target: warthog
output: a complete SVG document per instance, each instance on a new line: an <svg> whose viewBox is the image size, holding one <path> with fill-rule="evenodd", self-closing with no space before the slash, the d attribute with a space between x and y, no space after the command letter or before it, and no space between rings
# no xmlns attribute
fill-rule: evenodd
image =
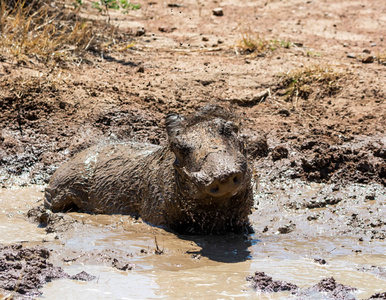
<svg viewBox="0 0 386 300"><path fill-rule="evenodd" d="M78 210L89 213L108 214L127 214L138 217L151 224L165 226L180 233L195 234L220 233L226 231L240 232L250 228L248 219L253 203L251 183L251 175L243 149L243 144L238 136L238 128L231 113L217 106L207 106L191 116L186 117L170 113L165 120L169 145L164 147L148 144L130 143L94 146L81 152L58 169L53 175L45 192L45 207L55 212L59 211Z"/></svg>

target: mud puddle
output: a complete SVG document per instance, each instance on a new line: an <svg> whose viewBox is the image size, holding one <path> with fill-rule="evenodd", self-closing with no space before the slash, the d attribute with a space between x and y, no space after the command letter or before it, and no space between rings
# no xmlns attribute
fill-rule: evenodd
<svg viewBox="0 0 386 300"><path fill-rule="evenodd" d="M155 228L126 216L109 216L74 213L67 214L79 222L73 228L59 234L55 232L47 234L44 228L40 228L27 220L26 213L31 206L37 205L42 197L43 186L34 186L26 188L0 190L1 213L0 242L4 244L21 243L26 247L39 244L51 250L51 259L55 265L62 267L64 271L71 275L84 271L95 276L95 280L84 282L67 279L55 280L47 284L41 290L45 299L181 299L185 298L216 299L244 298L277 299L298 298L290 292L257 293L245 278L257 271L264 272L275 280L281 280L295 284L302 289L306 289L316 284L323 278L334 277L338 283L357 288L352 294L359 299L365 299L374 294L386 291L386 275L375 272L375 266L381 269L386 268L386 246L384 240L358 241L357 237L344 237L321 235L259 233L246 237L238 235L196 237L176 235L159 228ZM259 216L255 212L251 219L255 225Z"/></svg>

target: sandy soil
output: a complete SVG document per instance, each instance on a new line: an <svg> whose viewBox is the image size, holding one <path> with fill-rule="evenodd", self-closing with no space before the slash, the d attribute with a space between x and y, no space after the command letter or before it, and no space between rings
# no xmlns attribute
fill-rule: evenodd
<svg viewBox="0 0 386 300"><path fill-rule="evenodd" d="M385 54L386 3L382 0L344 1L267 0L263 1L189 1L176 2L140 1L142 8L126 15L111 11L111 23L119 27L115 33L121 44L130 45L125 51L111 50L102 53L92 49L77 63L43 63L33 57L19 58L0 56L0 183L4 189L32 184L45 184L59 165L81 150L95 144L113 141L136 141L165 144L163 117L169 112L188 113L210 102L230 107L239 115L243 133L248 141L249 157L254 168L256 188L255 205L256 209L251 218L257 236L274 234L315 237L322 235L352 237L367 244L366 249L371 252L371 241L384 241L386 234L386 132L386 67ZM248 50L241 42L244 35L269 46L261 52ZM87 4L79 12L83 18L105 20L93 9ZM303 73L309 80L297 90L291 90L300 79L295 76ZM215 16L212 9L222 7L223 16ZM60 229L49 223L53 231Z"/></svg>

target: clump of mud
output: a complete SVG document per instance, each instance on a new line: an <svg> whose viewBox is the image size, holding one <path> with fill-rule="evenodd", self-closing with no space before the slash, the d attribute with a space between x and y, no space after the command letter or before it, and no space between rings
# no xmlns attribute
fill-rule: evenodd
<svg viewBox="0 0 386 300"><path fill-rule="evenodd" d="M48 261L50 254L49 250L43 247L37 246L33 248L25 248L20 244L16 244L9 246L0 245L0 288L4 290L16 293L16 296L37 296L41 295L40 288L46 283L56 279L64 278L76 280L90 281L96 277L84 272L71 276L62 270L63 269L54 265Z"/></svg>
<svg viewBox="0 0 386 300"><path fill-rule="evenodd" d="M248 281L252 281L252 285L255 290L263 292L271 292L292 291L299 289L296 285L282 281L274 281L271 277L267 275L263 272L259 272L257 270L253 276L249 276L246 278Z"/></svg>
<svg viewBox="0 0 386 300"><path fill-rule="evenodd" d="M62 213L54 213L49 210L45 209L43 205L39 205L41 206L34 207L28 211L27 216L29 219L36 223L39 223L39 226L45 229L47 233L57 233L64 232L73 227L78 221Z"/></svg>
<svg viewBox="0 0 386 300"><path fill-rule="evenodd" d="M276 292L290 291L294 294L296 299L312 299L322 297L325 299L355 299L355 297L350 293L358 289L338 283L333 277L323 279L317 284L306 289L301 289L294 284L283 281L275 281L263 272L256 271L254 275L249 276L245 279L252 282L252 286L256 291L269 293ZM381 296L384 294L376 294L371 297ZM372 299L378 299L376 298L369 298ZM386 298L378 298L382 299Z"/></svg>
<svg viewBox="0 0 386 300"><path fill-rule="evenodd" d="M382 299L386 299L386 292L382 292L384 293L377 293L371 296L369 299L376 299L380 300Z"/></svg>
<svg viewBox="0 0 386 300"><path fill-rule="evenodd" d="M325 299L346 299L344 300L352 299L356 299L354 295L350 293L357 290L357 289L353 287L347 286L339 283L332 277L326 278L321 280L320 282L313 286L298 293L300 297L308 298L312 298L312 296L317 294L322 293Z"/></svg>
<svg viewBox="0 0 386 300"><path fill-rule="evenodd" d="M71 263L76 262L82 264L104 264L121 271L129 271L135 268L135 264L130 263L130 258L134 255L126 253L122 254L112 249L105 249L101 251L95 250L91 252L85 251L73 251L66 253L65 251L62 260L65 263Z"/></svg>
<svg viewBox="0 0 386 300"><path fill-rule="evenodd" d="M301 158L299 166L299 173L302 178L312 181L321 182L332 180L336 181L341 179L348 180L359 183L367 183L374 181L386 185L386 176L385 149L383 144L374 144L370 143L364 146L360 147L354 143L343 146L332 146L316 141L309 141L301 145L301 151L308 155Z"/></svg>
<svg viewBox="0 0 386 300"><path fill-rule="evenodd" d="M373 266L367 266L356 269L363 272L367 272L375 275L381 278L386 279L386 268L381 267L372 265Z"/></svg>

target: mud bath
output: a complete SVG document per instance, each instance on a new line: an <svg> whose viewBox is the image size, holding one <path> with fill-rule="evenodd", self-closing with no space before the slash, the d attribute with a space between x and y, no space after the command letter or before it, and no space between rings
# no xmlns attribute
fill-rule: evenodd
<svg viewBox="0 0 386 300"><path fill-rule="evenodd" d="M386 246L383 240L369 240L361 241L353 237L338 237L322 234L294 234L259 233L246 237L242 235L230 234L223 236L206 236L196 237L173 234L160 228L153 227L127 216L92 215L68 212L67 216L72 225L67 227L61 222L51 228L51 233L45 234L45 228L40 228L29 222L26 215L31 205L42 204L43 186L31 187L0 191L0 198L2 205L1 219L6 220L9 227L18 226L18 231L1 234L0 243L7 244L23 242L23 248L41 244L50 251L53 264L72 276L83 271L96 276L98 280L84 282L62 279L48 283L40 290L43 297L56 299L81 298L105 299L107 297L114 299L160 299L203 298L252 298L257 293L246 277L257 272L263 272L277 281L284 281L297 286L302 290L306 290L318 284L321 280L333 277L337 283L356 288L358 290L349 292L358 299L364 299L386 290L386 281L380 272L386 268L385 259ZM259 298L282 299L295 296L289 292L284 291L275 293L258 292ZM262 218L255 211L251 219L253 223ZM316 296L320 291L310 290L307 295ZM322 257L326 263L318 262ZM157 252L157 245L161 252Z"/></svg>
<svg viewBox="0 0 386 300"><path fill-rule="evenodd" d="M51 263L71 276L83 271L96 276L97 281L83 282L61 279L47 284L40 290L46 298L146 298L247 298L272 299L301 298L301 294L256 292L246 277L262 271L275 282L286 282L296 285L309 298L324 299L328 293L312 288L322 283L337 287L343 286L357 288L342 296L350 299L385 298L386 180L385 163L386 128L385 33L385 0L263 1L203 1L187 0L180 4L138 0L142 9L125 14L111 11L111 23L119 28L107 30L105 18L89 5L82 6L77 17L70 0L62 10L63 1L48 1L53 13L68 19L52 20L60 29L63 24L74 24L75 18L85 18L87 24L94 19L103 23L94 24L95 42L112 38L108 46L91 47L78 55L73 55L73 45L63 45L55 59L40 57L38 53L21 53L15 57L14 47L8 48L1 42L0 69L0 168L0 243L7 245L22 244L23 248L39 246L50 250ZM35 207L42 205L42 192L55 170L82 150L95 145L130 142L150 143L162 146L166 144L166 132L162 121L169 112L187 115L208 104L215 104L232 109L241 121L253 177L255 210L249 219L256 235L245 238L235 235L194 238L171 233L125 216L95 216L75 213L53 214ZM262 52L246 49L248 42L266 44ZM213 10L220 7L224 15L214 15ZM252 38L243 43L243 36Z"/></svg>

